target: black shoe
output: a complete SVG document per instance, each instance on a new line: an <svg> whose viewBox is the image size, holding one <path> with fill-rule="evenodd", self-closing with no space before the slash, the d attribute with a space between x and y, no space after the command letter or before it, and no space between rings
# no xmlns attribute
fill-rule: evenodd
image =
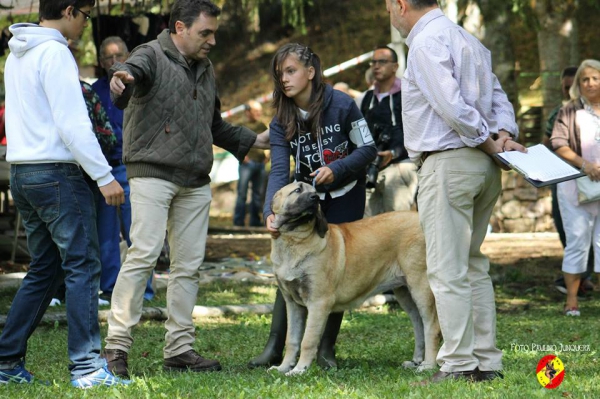
<svg viewBox="0 0 600 399"><path fill-rule="evenodd" d="M558 282L555 282L554 288L558 291L565 295L567 294L567 289L565 284L563 279L563 281Z"/></svg>
<svg viewBox="0 0 600 399"><path fill-rule="evenodd" d="M476 380L481 382L486 381L490 381L498 378L503 379L504 379L504 374L499 371L493 370L485 371L479 370L477 367L476 372L477 370L477 375Z"/></svg>
<svg viewBox="0 0 600 399"><path fill-rule="evenodd" d="M163 369L166 371L176 371L183 372L190 371L195 372L214 371L218 371L222 369L221 364L216 360L205 359L194 350L190 350L177 356L165 359Z"/></svg>
<svg viewBox="0 0 600 399"><path fill-rule="evenodd" d="M114 375L121 377L125 379L129 379L128 366L127 360L128 356L128 353L122 350L118 349L105 349L102 356L107 362L107 366L109 371Z"/></svg>
<svg viewBox="0 0 600 399"><path fill-rule="evenodd" d="M468 371L446 372L441 371L441 370L437 372L429 379L421 381L412 385L417 385L424 386L426 385L440 383L447 380L460 380L469 382L473 382L478 381L478 369Z"/></svg>
<svg viewBox="0 0 600 399"><path fill-rule="evenodd" d="M478 370L465 371L447 372L439 371L434 374L431 379L431 383L438 383L447 380L464 380L472 382L477 380Z"/></svg>

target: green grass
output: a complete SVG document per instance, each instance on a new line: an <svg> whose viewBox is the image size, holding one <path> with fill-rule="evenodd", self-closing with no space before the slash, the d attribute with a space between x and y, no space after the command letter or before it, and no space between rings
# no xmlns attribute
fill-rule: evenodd
<svg viewBox="0 0 600 399"><path fill-rule="evenodd" d="M51 385L0 386L0 396L4 398L257 398L412 398L542 398L551 397L600 398L600 384L598 342L599 296L581 303L582 318L567 318L560 313L565 297L554 291L551 284L556 268L556 259L545 259L535 262L520 262L515 265L493 265L492 272L496 286L498 313L498 345L504 352L505 379L486 383L449 382L433 386L419 387L410 385L426 377L431 373L419 374L401 367L403 361L411 358L414 340L409 320L403 312L386 306L381 309L354 311L346 315L337 344L339 370L323 371L314 365L305 375L289 378L277 373L267 373L264 369L250 370L245 367L247 361L260 352L268 334L271 317L253 315L207 319L198 322L196 348L203 355L221 360L223 372L171 374L162 371L162 350L165 332L162 323L151 321L140 323L134 331L135 342L130 355L130 368L135 377L132 386L124 388L97 388L83 392L74 390L68 383L66 344L66 329L64 325L42 326L31 336L27 359L29 368L39 380L52 381ZM272 301L275 289L236 283L221 283L201 288L198 304L264 303ZM535 377L536 364L548 353L558 354L566 368L564 383L554 390L548 390L540 386ZM5 315L14 291L0 292L0 313ZM590 351L560 352L560 344L589 345ZM534 345L557 346L558 352L537 350ZM153 305L164 303L164 298L159 294ZM106 336L106 325L102 324L102 336Z"/></svg>

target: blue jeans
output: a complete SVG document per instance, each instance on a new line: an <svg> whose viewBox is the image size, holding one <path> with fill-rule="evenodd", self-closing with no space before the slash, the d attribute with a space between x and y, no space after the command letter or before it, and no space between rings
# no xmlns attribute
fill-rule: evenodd
<svg viewBox="0 0 600 399"><path fill-rule="evenodd" d="M112 174L123 189L125 194L125 202L119 208L108 205L99 190L95 188L96 200L97 222L98 235L100 250L100 258L102 269L100 283L100 288L103 294L111 295L113 291L121 266L120 247L120 240L121 231L129 247L132 245L129 236L131 224L131 214L130 189L126 174L126 169L125 164L113 167ZM154 296L154 292L152 286L152 276L147 283L144 295L144 299L151 300Z"/></svg>
<svg viewBox="0 0 600 399"><path fill-rule="evenodd" d="M91 373L105 365L105 361L100 356L100 333L98 319L98 296L100 273L100 267L94 198L77 165L68 163L46 163L42 164L12 164L10 180L12 197L16 206L22 217L32 263L12 303L0 340L0 360L3 369L11 363L25 358L28 338L33 333L46 310L56 289L65 280L67 293L68 353L71 362L69 369L73 378Z"/></svg>
<svg viewBox="0 0 600 399"><path fill-rule="evenodd" d="M264 183L266 174L265 171L265 164L261 162L251 161L239 164L239 170L238 193L234 213L234 225L239 226L244 226L245 222L247 192L251 183L252 187L252 192L249 213L250 211L250 226L262 226L260 215L262 211L262 187Z"/></svg>

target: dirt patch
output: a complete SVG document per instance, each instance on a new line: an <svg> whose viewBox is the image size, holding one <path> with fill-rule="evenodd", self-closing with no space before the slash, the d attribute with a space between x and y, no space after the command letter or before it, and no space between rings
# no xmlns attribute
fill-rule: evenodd
<svg viewBox="0 0 600 399"><path fill-rule="evenodd" d="M213 261L226 258L249 258L268 256L270 253L271 242L269 234L253 234L240 236L231 234L220 234L216 235L210 235L207 240L205 259Z"/></svg>
<svg viewBox="0 0 600 399"><path fill-rule="evenodd" d="M482 247L482 252L489 256L491 262L500 265L510 265L527 270L529 275L532 270L549 270L556 271L560 270L560 261L562 257L563 250L557 235L550 233L526 233L522 234L490 234L486 239ZM214 234L210 234L207 240L206 251L206 261L213 261L228 258L252 258L269 256L271 243L270 236L263 227L250 230L219 228ZM27 262L12 263L8 261L1 261L0 266L0 273L21 272L27 270Z"/></svg>
<svg viewBox="0 0 600 399"><path fill-rule="evenodd" d="M544 258L562 258L563 249L556 233L524 233L522 234L490 234L486 239L482 247L482 252L488 256L493 263L502 264L513 264L520 261ZM218 259L228 257L232 254L238 257L243 257L249 255L267 256L270 252L270 237L264 229L256 229L252 234L239 234L223 232L209 236L207 243L207 259Z"/></svg>

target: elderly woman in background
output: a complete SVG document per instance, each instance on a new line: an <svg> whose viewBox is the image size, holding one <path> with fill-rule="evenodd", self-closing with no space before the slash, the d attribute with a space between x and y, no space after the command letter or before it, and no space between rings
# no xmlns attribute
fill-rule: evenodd
<svg viewBox="0 0 600 399"><path fill-rule="evenodd" d="M600 60L586 60L579 66L574 79L574 83L570 90L571 101L560 109L551 137L551 142L556 153L566 161L583 172L594 182L600 182ZM579 204L576 179L557 184L557 191L566 237L566 246L562 265L567 291L567 299L563 314L570 316L580 316L577 299L577 293L581 280L581 273L585 272L591 241L594 249L595 272L600 274L600 201Z"/></svg>

